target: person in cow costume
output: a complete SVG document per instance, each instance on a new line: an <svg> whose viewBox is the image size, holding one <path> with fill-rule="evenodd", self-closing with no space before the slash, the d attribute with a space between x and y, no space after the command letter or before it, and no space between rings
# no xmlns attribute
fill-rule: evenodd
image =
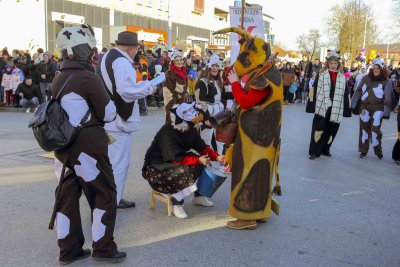
<svg viewBox="0 0 400 267"><path fill-rule="evenodd" d="M278 165L280 146L280 133L282 117L283 87L281 76L279 71L269 59L271 55L271 46L262 39L253 37L245 30L235 27L221 29L213 34L233 32L238 34L242 37L239 41L240 45L240 52L228 75L228 79L232 86L232 91L235 99L240 106L238 113L238 130L234 144L227 151L227 160L232 169L232 181L229 214L236 219L227 223L227 227L233 229L255 229L258 223L264 222L270 217L272 209L277 215L279 211L279 204L272 198L273 194L281 195L278 171ZM274 173L276 178L275 187L272 187L272 177Z"/></svg>

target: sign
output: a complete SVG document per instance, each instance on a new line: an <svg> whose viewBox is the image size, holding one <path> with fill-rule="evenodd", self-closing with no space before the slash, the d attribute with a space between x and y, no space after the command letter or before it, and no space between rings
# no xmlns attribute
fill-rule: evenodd
<svg viewBox="0 0 400 267"><path fill-rule="evenodd" d="M52 21L60 21L72 24L84 24L85 22L85 17L81 16L64 13L55 12L51 12Z"/></svg>
<svg viewBox="0 0 400 267"><path fill-rule="evenodd" d="M264 40L265 37L262 10L262 6L255 6L251 7L245 7L243 28L253 36L260 38ZM241 7L236 7L230 6L230 23L231 27L240 27L241 23ZM235 62L238 55L240 46L238 42L239 38L239 35L235 33L231 33L231 65Z"/></svg>
<svg viewBox="0 0 400 267"><path fill-rule="evenodd" d="M163 31L146 28L134 26L126 26L126 30L128 31L135 32L138 34L138 40L144 40L146 46L151 46L158 42L157 38L162 37L166 40L168 40L168 36L167 32Z"/></svg>

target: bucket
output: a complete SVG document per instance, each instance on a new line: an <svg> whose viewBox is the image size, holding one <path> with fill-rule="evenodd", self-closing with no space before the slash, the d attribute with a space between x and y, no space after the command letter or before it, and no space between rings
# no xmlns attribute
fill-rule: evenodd
<svg viewBox="0 0 400 267"><path fill-rule="evenodd" d="M224 173L214 167L210 166L208 166L203 169L197 182L198 192L203 196L208 197L212 197L213 195L223 183L226 179L228 175Z"/></svg>

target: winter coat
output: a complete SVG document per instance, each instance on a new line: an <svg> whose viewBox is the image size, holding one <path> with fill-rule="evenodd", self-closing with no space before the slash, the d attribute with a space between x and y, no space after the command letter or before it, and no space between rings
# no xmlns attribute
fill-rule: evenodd
<svg viewBox="0 0 400 267"><path fill-rule="evenodd" d="M34 97L38 97L39 100L41 97L41 92L38 86L34 84L33 84L30 86L26 85L24 81L23 83L19 84L17 89L16 90L16 94L23 93L23 98L30 100Z"/></svg>
<svg viewBox="0 0 400 267"><path fill-rule="evenodd" d="M39 72L39 76L43 75L43 73L46 77L47 78L43 80L40 76L40 82L47 83L51 83L54 77L54 67L49 59L48 63L41 62L41 63L37 65L37 71Z"/></svg>
<svg viewBox="0 0 400 267"><path fill-rule="evenodd" d="M287 68L283 69L281 75L282 75L283 83L284 86L289 86L295 81L296 77L294 71L291 69L285 69Z"/></svg>

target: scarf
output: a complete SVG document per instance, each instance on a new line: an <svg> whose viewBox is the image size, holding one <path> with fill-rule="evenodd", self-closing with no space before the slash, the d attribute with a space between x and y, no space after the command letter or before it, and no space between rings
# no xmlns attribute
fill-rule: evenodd
<svg viewBox="0 0 400 267"><path fill-rule="evenodd" d="M178 68L173 65L170 66L170 67L173 71L175 73L179 76L187 83L186 68L184 66L179 69L180 68Z"/></svg>
<svg viewBox="0 0 400 267"><path fill-rule="evenodd" d="M331 77L328 71L324 71L320 76L317 87L316 109L314 113L326 118L326 114L329 107L332 107L330 116L329 121L336 123L340 123L342 119L343 115L344 107L344 98L346 82L344 75L341 73L337 72L336 84L334 85L335 91L332 102L330 95L331 83Z"/></svg>

